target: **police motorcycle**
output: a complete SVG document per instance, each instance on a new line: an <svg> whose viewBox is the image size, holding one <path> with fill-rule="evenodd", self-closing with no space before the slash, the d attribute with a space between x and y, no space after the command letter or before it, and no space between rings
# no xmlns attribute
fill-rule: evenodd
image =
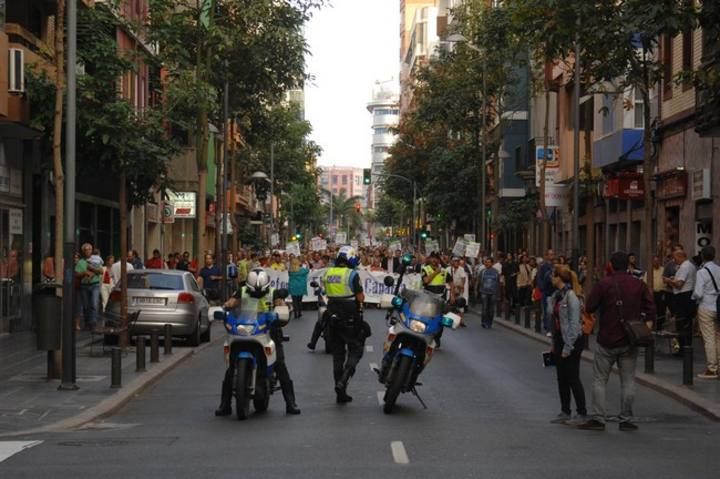
<svg viewBox="0 0 720 479"><path fill-rule="evenodd" d="M405 270L412 258L404 258L399 280L395 285L394 295L383 295L380 307L389 309L385 318L389 326L387 339L384 344L384 355L381 368L376 371L379 381L386 386L383 411L386 415L392 413L400 393L412 393L420 402L425 409L428 409L415 387L422 385L418 380L419 376L431 361L436 347L435 336L445 327L457 330L461 321L460 316L454 312L446 312L447 304L441 297L421 290L406 289L400 294L400 287ZM394 279L388 275L384 281L387 287L394 285ZM453 306L457 308L464 307L464 299L460 298Z"/></svg>
<svg viewBox="0 0 720 479"><path fill-rule="evenodd" d="M323 338L325 346L323 351L327 354L331 354L331 344L329 340L329 334L331 319L327 307L327 303L323 288L317 283L319 282L312 280L309 285L314 289L313 293L317 299L317 310L318 312L316 324L314 327L313 336L310 345L319 338ZM319 334L318 338L314 337Z"/></svg>
<svg viewBox="0 0 720 479"><path fill-rule="evenodd" d="M289 306L275 306L270 312L252 313L237 309L233 311L226 310L222 307L211 307L210 313L215 321L222 321L227 333L227 337L224 347L225 363L234 362L235 375L232 384L233 395L235 399L236 412L238 420L244 420L249 417L251 400L256 412L263 412L268 409L270 397L275 391L280 389L274 367L277 357L276 344L271 335L273 328L286 326L289 321L291 312ZM277 291L278 298L286 299L288 295L287 290L281 289ZM289 341L288 336L283 336L281 341Z"/></svg>

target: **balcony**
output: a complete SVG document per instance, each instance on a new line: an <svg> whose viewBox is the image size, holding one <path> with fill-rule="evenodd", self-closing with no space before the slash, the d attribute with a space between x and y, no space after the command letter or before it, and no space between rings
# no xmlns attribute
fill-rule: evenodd
<svg viewBox="0 0 720 479"><path fill-rule="evenodd" d="M696 93L696 126L695 130L702 137L720 136L720 80L717 79L720 72L720 42L711 43L709 38L705 35L703 45L702 68L713 73L707 77L716 79L710 83L705 84L698 82L695 89Z"/></svg>
<svg viewBox="0 0 720 479"><path fill-rule="evenodd" d="M382 134L373 134L372 138L372 142L373 146L381 146L383 145L390 146L395 143L396 136L390 133L384 133Z"/></svg>

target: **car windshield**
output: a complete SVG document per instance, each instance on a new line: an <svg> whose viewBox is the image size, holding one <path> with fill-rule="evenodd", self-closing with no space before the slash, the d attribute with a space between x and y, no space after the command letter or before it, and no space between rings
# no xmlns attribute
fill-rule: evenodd
<svg viewBox="0 0 720 479"><path fill-rule="evenodd" d="M412 293L404 295L408 301L410 306L410 312L414 315L426 318L433 318L442 314L443 304L442 300L440 298L436 298L422 292L412 291Z"/></svg>
<svg viewBox="0 0 720 479"><path fill-rule="evenodd" d="M128 289L170 290L184 290L184 285L182 276L151 272L146 273L138 273L128 275Z"/></svg>

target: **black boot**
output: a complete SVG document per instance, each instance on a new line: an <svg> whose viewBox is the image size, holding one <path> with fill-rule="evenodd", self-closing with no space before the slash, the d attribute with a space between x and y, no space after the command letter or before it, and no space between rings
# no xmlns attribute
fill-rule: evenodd
<svg viewBox="0 0 720 479"><path fill-rule="evenodd" d="M222 386L221 404L215 412L215 416L227 416L232 414L232 408L231 404L232 398L232 389L230 383L227 381L223 381Z"/></svg>
<svg viewBox="0 0 720 479"><path fill-rule="evenodd" d="M295 398L293 382L290 381L282 385L282 391L286 404L286 414L293 415L299 415L302 411L296 406Z"/></svg>
<svg viewBox="0 0 720 479"><path fill-rule="evenodd" d="M346 403L352 401L352 397L347 394L346 390L349 380L354 374L354 370L351 368L346 368L339 377L336 381L335 389L337 397L337 403Z"/></svg>
<svg viewBox="0 0 720 479"><path fill-rule="evenodd" d="M336 401L338 404L342 404L352 402L353 398L347 394L345 390L344 389L340 390L339 390L336 385L335 391L336 389Z"/></svg>
<svg viewBox="0 0 720 479"><path fill-rule="evenodd" d="M312 333L310 341L307 345L309 349L314 351L316 349L316 345L322 333L323 327L322 323L319 320L315 325Z"/></svg>

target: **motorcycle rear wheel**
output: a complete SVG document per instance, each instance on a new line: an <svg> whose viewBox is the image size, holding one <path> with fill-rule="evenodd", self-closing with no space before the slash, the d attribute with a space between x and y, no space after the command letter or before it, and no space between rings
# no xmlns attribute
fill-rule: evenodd
<svg viewBox="0 0 720 479"><path fill-rule="evenodd" d="M391 376L390 383L388 384L384 399L384 405L383 410L385 414L390 414L392 413L398 397L402 390L403 385L407 381L412 363L412 359L407 356L400 356L394 368L390 371Z"/></svg>
<svg viewBox="0 0 720 479"><path fill-rule="evenodd" d="M236 361L235 374L235 387L236 411L238 420L245 420L249 417L250 411L250 395L251 375L252 367L248 359L241 358Z"/></svg>

